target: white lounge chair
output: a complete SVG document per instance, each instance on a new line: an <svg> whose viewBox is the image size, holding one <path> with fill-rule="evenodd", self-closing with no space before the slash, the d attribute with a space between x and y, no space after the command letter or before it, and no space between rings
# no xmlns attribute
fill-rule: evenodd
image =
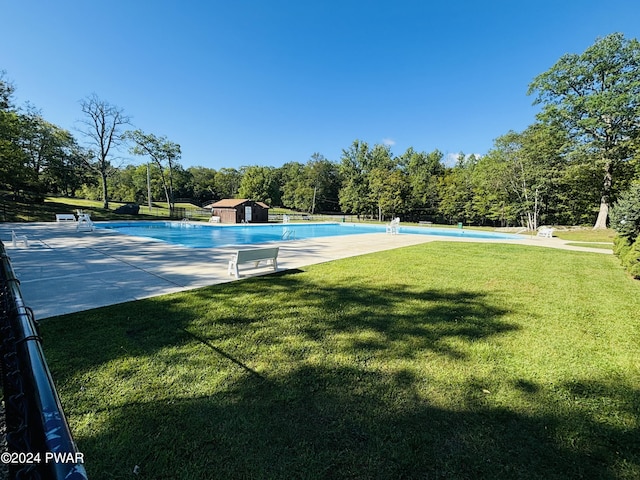
<svg viewBox="0 0 640 480"><path fill-rule="evenodd" d="M548 238L552 238L554 229L550 227L543 226L538 229L537 237Z"/></svg>
<svg viewBox="0 0 640 480"><path fill-rule="evenodd" d="M399 217L395 217L391 222L386 225L386 232L392 234L397 234L399 231L399 227L400 221Z"/></svg>
<svg viewBox="0 0 640 480"><path fill-rule="evenodd" d="M76 228L77 231L93 231L94 225L90 218L90 214L86 213L78 213L78 218Z"/></svg>
<svg viewBox="0 0 640 480"><path fill-rule="evenodd" d="M26 235L17 235L12 229L12 243L13 247L17 247L18 242L22 242L26 248L27 246L28 248L28 239Z"/></svg>

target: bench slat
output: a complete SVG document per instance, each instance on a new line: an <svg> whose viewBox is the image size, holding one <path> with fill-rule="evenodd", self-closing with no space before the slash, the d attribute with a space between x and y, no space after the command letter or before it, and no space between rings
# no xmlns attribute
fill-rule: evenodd
<svg viewBox="0 0 640 480"><path fill-rule="evenodd" d="M278 252L278 248L271 248L267 249L243 250L237 251L237 262L240 263L264 259L269 259L277 257Z"/></svg>

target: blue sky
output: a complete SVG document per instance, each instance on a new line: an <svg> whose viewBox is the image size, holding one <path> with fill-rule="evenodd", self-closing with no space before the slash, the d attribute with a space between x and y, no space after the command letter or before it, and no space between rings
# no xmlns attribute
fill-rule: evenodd
<svg viewBox="0 0 640 480"><path fill-rule="evenodd" d="M526 89L534 77L550 68L564 53L581 53L599 37L618 31L630 38L640 38L640 7L635 0L446 1L287 0L175 1L0 0L3 22L0 38L0 68L17 88L15 99L20 106L28 100L51 122L76 134L81 118L80 100L92 94L125 110L135 127L181 144L183 165L217 168L253 165L279 166L289 161L305 162L316 152L335 162L356 138L372 144L388 143L396 156L412 146L417 151L484 154L492 147L494 139L510 130L521 131L535 121L536 108Z"/></svg>

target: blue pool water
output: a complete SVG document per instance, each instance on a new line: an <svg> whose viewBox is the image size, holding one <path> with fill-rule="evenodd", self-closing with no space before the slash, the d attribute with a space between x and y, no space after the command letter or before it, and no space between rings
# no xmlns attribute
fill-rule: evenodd
<svg viewBox="0 0 640 480"><path fill-rule="evenodd" d="M121 233L134 236L145 237L192 248L212 248L235 245L242 245L293 240L382 232L386 232L385 225L365 225L346 223L299 224L221 225L176 222L140 221L138 222L99 222L94 225L98 228L115 230ZM405 227L401 225L399 234L411 233L447 237L458 237L490 239L517 239L521 237L515 235L458 229L441 229L430 227Z"/></svg>

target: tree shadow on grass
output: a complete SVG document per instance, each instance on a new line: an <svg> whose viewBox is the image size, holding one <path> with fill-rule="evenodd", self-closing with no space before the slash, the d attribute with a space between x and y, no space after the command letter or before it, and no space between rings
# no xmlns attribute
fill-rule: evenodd
<svg viewBox="0 0 640 480"><path fill-rule="evenodd" d="M401 285L386 286L372 285L308 284L303 276L271 276L252 279L244 283L248 291L259 292L253 295L237 297L238 290L216 290L213 298L207 289L197 292L204 299L209 298L213 305L246 302L242 309L231 309L228 315L215 315L211 322L234 326L243 324L258 328L262 325L296 323L296 332L313 341L321 342L337 334L343 335L345 349L366 350L386 350L397 356L412 356L428 350L458 358L464 357L464 351L455 348L450 340L475 341L514 330L519 328L500 319L506 312L496 300L483 293L475 291L450 291L427 288L416 289ZM303 317L295 318L297 311L304 311Z"/></svg>
<svg viewBox="0 0 640 480"><path fill-rule="evenodd" d="M450 408L438 406L424 390L430 379L415 368L400 367L417 356L440 355L448 360L466 360L468 345L514 331L517 327L503 320L505 310L496 298L486 294L397 285L390 289L361 283L322 285L310 283L303 274L270 276L132 303L128 309L109 307L44 323L45 351L64 398L75 395L76 379L117 359L147 357L154 363L184 362L186 371L200 370L201 364L180 358L181 348L196 345L207 352L200 375L210 375L213 368L227 368L232 373L208 395L183 390L173 392L169 379L163 396L138 394L119 402L104 402L98 409L81 403L70 410L76 424L88 423L77 438L91 478L130 478L134 465L140 465L140 478L255 478L514 479L631 478L640 471L637 419L639 391L621 381L617 384L587 380L548 387L523 378L514 380L512 387L535 406L523 413L483 401L481 387L471 378L439 394L463 399ZM617 405L614 411L635 419L625 431L593 415L598 398ZM360 356L377 358L386 368L371 369L356 360ZM286 368L256 368L257 362L272 367L271 354L281 355ZM568 395L580 400L573 404L557 400ZM122 379L113 377L114 390ZM136 376L131 366L124 374Z"/></svg>
<svg viewBox="0 0 640 480"><path fill-rule="evenodd" d="M127 478L135 464L140 466L141 478L260 478L283 479L299 478L410 479L574 479L583 478L616 479L639 471L638 427L624 433L576 412L559 412L540 415L521 415L506 409L478 406L464 410L447 410L431 405L416 393L418 380L412 372L402 371L383 375L354 368L325 368L304 366L285 376L265 379L250 374L230 388L207 397L177 398L170 402L131 403L104 413L106 421L95 434L83 437L78 444L87 458L90 478ZM638 408L638 391L622 385L617 391L606 390L611 397L622 402L631 401L629 408ZM583 426L581 445L566 445L561 439L577 422ZM602 439L615 439L615 444L595 449ZM546 401L538 386L538 401Z"/></svg>
<svg viewBox="0 0 640 480"><path fill-rule="evenodd" d="M50 364L63 363L59 375L71 374L76 375L83 369L87 371L118 358L151 355L167 347L174 347L194 341L193 335L210 342L241 341L250 334L252 342L291 346L291 335L303 343L318 344L341 334L340 348L346 351L375 352L395 357L412 357L427 351L462 359L466 354L455 343L470 342L512 331L518 327L501 320L504 310L493 300L480 292L424 290L417 291L401 286L383 288L378 286L320 285L308 282L303 275L274 275L200 289L182 294L169 295L60 317L42 324L45 337L55 339L45 346Z"/></svg>

